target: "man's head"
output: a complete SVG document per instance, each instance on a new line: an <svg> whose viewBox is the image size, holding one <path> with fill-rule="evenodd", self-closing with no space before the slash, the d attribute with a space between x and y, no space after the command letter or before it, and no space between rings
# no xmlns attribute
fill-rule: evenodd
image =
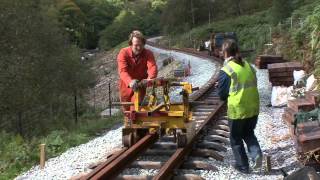
<svg viewBox="0 0 320 180"><path fill-rule="evenodd" d="M239 49L237 44L235 40L231 39L226 39L228 40L225 40L222 46L222 51L225 59L231 56L235 57L239 53Z"/></svg>
<svg viewBox="0 0 320 180"><path fill-rule="evenodd" d="M146 40L143 35L140 31L135 30L135 31L132 32L129 37L129 45L131 48L134 55L137 55L141 53L144 48L146 41Z"/></svg>

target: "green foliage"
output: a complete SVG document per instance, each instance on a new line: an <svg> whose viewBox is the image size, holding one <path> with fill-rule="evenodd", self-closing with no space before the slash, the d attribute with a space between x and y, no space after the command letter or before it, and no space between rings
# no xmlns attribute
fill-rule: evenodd
<svg viewBox="0 0 320 180"><path fill-rule="evenodd" d="M0 70L1 74L0 79L0 113L4 119L14 125L18 119L23 126L31 120L40 120L44 125L57 117L68 117L66 119L70 120L67 114L72 116L73 112L72 107L73 97L75 93L80 97L94 79L94 76L87 64L81 62L79 50L67 41L67 36L61 28L56 11L55 6L48 0L41 1L35 0L26 1L12 0L0 1L0 10L1 14L0 23L0 30L1 34L0 39ZM39 127L40 123L35 123L35 125ZM63 109L61 107L68 107Z"/></svg>
<svg viewBox="0 0 320 180"><path fill-rule="evenodd" d="M292 1L282 0L273 0L273 4L271 12L271 22L275 25L277 24L286 18L290 16L293 10L292 3Z"/></svg>
<svg viewBox="0 0 320 180"><path fill-rule="evenodd" d="M139 1L134 3L127 3L125 8L123 8L120 12L114 19L112 23L104 29L101 33L101 37L99 43L100 47L106 50L110 49L113 47L126 40L131 31L136 30L141 30L144 34L148 36L158 34L160 33L160 26L159 21L161 12L162 5L160 2L165 3L160 1L153 5L152 2L146 1Z"/></svg>
<svg viewBox="0 0 320 180"><path fill-rule="evenodd" d="M187 31L196 26L207 23L210 19L211 22L242 14L249 14L270 6L270 0L257 1L251 0L229 0L223 1L201 0L197 1L191 0L185 0L181 1L174 0L170 1L166 0L139 0L135 1L121 0L55 0L51 9L58 18L59 22L63 27L71 42L81 48L87 48L91 49L96 48L99 42L100 46L105 49L109 49L119 43L127 39L128 33L134 29L138 29L142 31L148 36L158 35L160 32L171 33L179 33ZM119 31L119 34L115 33Z"/></svg>
<svg viewBox="0 0 320 180"><path fill-rule="evenodd" d="M132 11L122 10L119 14L115 19L113 23L104 30L101 32L101 36L100 45L103 49L109 49L115 46L126 39L127 39L129 33L134 29L139 29L139 25L141 21L140 17L137 17Z"/></svg>
<svg viewBox="0 0 320 180"><path fill-rule="evenodd" d="M65 31L67 32L71 42L82 48L86 48L91 49L96 48L98 44L99 36L100 31L104 29L107 25L111 24L114 17L119 13L119 9L107 1L99 0L57 0L56 5L59 13L59 22L63 24Z"/></svg>
<svg viewBox="0 0 320 180"><path fill-rule="evenodd" d="M308 27L310 28L311 32L311 40L310 42L312 51L314 52L319 49L320 45L320 6L317 6L314 10L313 14L307 18L306 22Z"/></svg>
<svg viewBox="0 0 320 180"><path fill-rule="evenodd" d="M44 142L47 146L46 152L47 150L48 154L55 156L59 155L59 152L62 152L63 148L64 150L63 145L65 145L66 144L62 138L63 137L65 136L65 132L61 131L52 131L46 138Z"/></svg>
<svg viewBox="0 0 320 180"><path fill-rule="evenodd" d="M165 33L170 34L180 34L200 25L208 24L209 22L214 24L223 20L228 19L232 17L237 17L241 15L246 15L254 13L265 9L271 6L270 0L262 0L258 1L254 0L227 0L223 1L201 0L173 0L168 2L166 6L162 15L162 29Z"/></svg>
<svg viewBox="0 0 320 180"><path fill-rule="evenodd" d="M110 128L120 121L119 120L123 118L120 114L107 119L100 118L95 114L88 114L80 118L80 122L77 126L70 129L66 129L58 130L53 131L44 137L36 137L29 139L25 139L18 135L14 135L13 133L8 133L4 131L0 132L0 179L12 179L18 175L22 172L28 170L32 166L38 164L39 160L39 146L42 142L46 144L46 159L51 158L61 154L70 148L84 143L96 136L96 133Z"/></svg>
<svg viewBox="0 0 320 180"><path fill-rule="evenodd" d="M0 133L0 143L1 147L0 148L0 179L11 179L21 171L26 170L29 166L26 167L25 164L27 163L35 157L32 154L33 149L26 144L21 136L9 134L3 131L1 132Z"/></svg>
<svg viewBox="0 0 320 180"><path fill-rule="evenodd" d="M319 22L319 0L308 0L303 2L298 0L294 2L300 6L295 5L296 9L295 9L290 17L284 21L287 25L283 24L282 30L279 34L282 38L283 43L280 44L281 51L286 58L289 59L299 60L302 61L308 73L314 72L319 77L319 71L320 67L318 63L320 58L317 50L319 45L318 41L319 37L318 32Z"/></svg>
<svg viewBox="0 0 320 180"><path fill-rule="evenodd" d="M319 50L320 46L320 5L319 5L315 7L313 12L312 15L308 16L306 19L306 29L307 29L309 33L309 37L310 41L309 40L309 45L311 48L311 54L315 61L315 72L318 77L320 74L320 54Z"/></svg>
<svg viewBox="0 0 320 180"><path fill-rule="evenodd" d="M291 37L294 43L297 47L299 47L303 46L304 43L306 39L305 40L306 36L306 32L302 31L304 30L298 30L300 31L296 31L292 32L292 37Z"/></svg>
<svg viewBox="0 0 320 180"><path fill-rule="evenodd" d="M303 19L312 14L312 13L314 9L319 3L320 1L318 0L295 0L298 2L292 3L296 5L294 5L295 9L292 13L291 17L294 19L300 18L304 18Z"/></svg>
<svg viewBox="0 0 320 180"><path fill-rule="evenodd" d="M84 38L85 40L86 23L88 20L84 13L83 12L76 3L72 0L58 0L57 3L57 8L59 12L59 20L64 26L66 31L68 32L71 42L80 46L83 46Z"/></svg>
<svg viewBox="0 0 320 180"><path fill-rule="evenodd" d="M265 43L269 40L268 37L270 26L268 23L268 15L269 11L264 11L254 14L256 15L247 15L241 16L237 18L233 18L213 23L215 24L206 25L195 28L188 32L181 35L177 35L174 37L171 36L170 39L172 44L177 47L193 47L193 42L200 42L203 40L209 39L212 32L236 32L238 37L241 49L256 49L256 53L263 49Z"/></svg>
<svg viewBox="0 0 320 180"><path fill-rule="evenodd" d="M83 41L84 44L81 46L83 47L91 49L95 48L98 46L98 42L100 37L100 32L106 27L111 24L114 18L116 17L120 10L118 7L116 7L107 1L99 0L75 0L75 2L81 9L85 15L87 19L85 26L86 26L85 32L85 38Z"/></svg>
<svg viewBox="0 0 320 180"><path fill-rule="evenodd" d="M123 8L128 1L129 0L105 0L108 2L114 5L114 6Z"/></svg>
<svg viewBox="0 0 320 180"><path fill-rule="evenodd" d="M46 149L47 155L48 153L50 157L54 157L59 155L71 147L81 144L89 140L89 137L87 133L77 132L79 131L74 132L70 132L65 130L55 130L50 133L47 137L42 140L42 143L46 144ZM99 127L94 130L99 130Z"/></svg>
<svg viewBox="0 0 320 180"><path fill-rule="evenodd" d="M257 53L261 53L265 48L264 44L270 42L270 27L274 36L280 33L283 38L289 41L285 46L290 48L290 56L287 58L298 59L302 59L301 48L305 47L306 42L308 43L312 40L310 26L306 26L305 18L309 16L313 11L314 7L318 6L319 0L295 0L285 2L290 3L292 8L297 8L292 13L292 19L296 26L290 31L290 22L291 18L285 19L287 15L281 17L282 21L287 23L286 25L276 26L276 27L270 24L270 19L273 15L275 6L270 9L249 15L244 15L234 18L226 18L223 20L213 22L212 24L199 26L185 33L174 34L168 37L164 42L170 40L170 44L177 47L192 47L196 46L202 41L208 39L212 32L224 32L233 31L237 33L239 40L240 46L242 50L249 49L255 49L256 53L250 55L252 60ZM248 5L242 1L241 7L243 15L245 13L244 9L250 7L250 9L246 12L253 12L258 11L261 7L257 4L261 3L265 3L265 7L268 7L270 2L264 1L256 1L257 5L253 2L247 1ZM220 7L224 7L226 17L229 17L233 14L230 12L236 12L230 8L225 8L228 6L232 7L233 2L225 1L225 5L222 3ZM313 37L319 37L319 35L317 36L315 32ZM290 43L295 44L293 48ZM317 40L312 41L317 43ZM297 27L300 29L295 29ZM284 51L283 53L287 55Z"/></svg>
<svg viewBox="0 0 320 180"><path fill-rule="evenodd" d="M212 8L213 4L211 1L203 0L196 1L192 0L172 0L167 2L167 4L163 14L162 15L162 22L163 30L165 33L172 34L176 34L180 32L184 32L189 30L194 27L201 24L205 21L206 22L208 22L208 15L210 10L211 12L211 6Z"/></svg>
<svg viewBox="0 0 320 180"><path fill-rule="evenodd" d="M151 3L151 5L152 9L156 10L160 10L160 11L164 8L167 3L167 1L165 0L153 0Z"/></svg>

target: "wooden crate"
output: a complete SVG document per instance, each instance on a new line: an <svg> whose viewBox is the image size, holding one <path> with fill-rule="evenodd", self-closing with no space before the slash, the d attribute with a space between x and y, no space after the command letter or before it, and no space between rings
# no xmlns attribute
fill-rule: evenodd
<svg viewBox="0 0 320 180"><path fill-rule="evenodd" d="M271 73L288 72L292 72L292 74L294 70L303 70L303 67L301 63L299 62L288 62L284 63L280 63L268 64L268 68L269 74ZM292 75L293 77L293 74Z"/></svg>
<svg viewBox="0 0 320 180"><path fill-rule="evenodd" d="M257 67L257 68L262 69L267 69L267 65L269 64L278 63L282 63L287 61L285 60L284 60L282 56L270 55L261 55L257 56L255 63Z"/></svg>
<svg viewBox="0 0 320 180"><path fill-rule="evenodd" d="M314 103L310 101L305 98L299 98L292 100L288 100L288 108L290 108L296 112L303 111L313 111L311 110L315 109L315 105Z"/></svg>
<svg viewBox="0 0 320 180"><path fill-rule="evenodd" d="M285 63L279 63L269 64L268 67L269 79L273 87L274 86L291 86L294 84L293 71L296 70L302 70L303 68L300 62L289 62Z"/></svg>
<svg viewBox="0 0 320 180"><path fill-rule="evenodd" d="M298 149L299 152L303 152L303 153L315 150L319 148L320 148L320 129L319 122L315 121L311 122L307 122L301 123L300 122L297 128L296 134Z"/></svg>

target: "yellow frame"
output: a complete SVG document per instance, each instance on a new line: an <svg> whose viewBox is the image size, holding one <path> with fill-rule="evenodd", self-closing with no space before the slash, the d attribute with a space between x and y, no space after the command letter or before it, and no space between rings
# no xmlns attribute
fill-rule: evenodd
<svg viewBox="0 0 320 180"><path fill-rule="evenodd" d="M165 104L170 106L168 111L165 107L160 108L157 112L164 112L168 114L168 116L153 116L139 117L132 123L127 127L134 128L151 128L151 127L156 129L160 128L169 129L186 129L186 123L191 122L192 120L192 112L189 111L190 106L189 105L189 95L193 92L192 88L192 84L185 82L180 82L176 85L183 87L183 104L170 104L168 94L164 94L166 100ZM138 113L147 113L152 111L156 106L151 103L147 106L140 106L140 92L135 90L134 94L135 98L134 105L134 110Z"/></svg>

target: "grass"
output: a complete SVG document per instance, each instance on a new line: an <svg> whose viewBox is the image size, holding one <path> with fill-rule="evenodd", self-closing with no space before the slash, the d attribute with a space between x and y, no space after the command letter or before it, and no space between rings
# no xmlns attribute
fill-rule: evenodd
<svg viewBox="0 0 320 180"><path fill-rule="evenodd" d="M47 159L58 156L70 148L87 142L97 136L96 132L101 132L111 128L116 124L121 122L122 117L123 116L119 114L108 118L101 118L96 115L92 114L88 114L80 119L79 123L72 128L68 129L57 129L53 131L46 136L37 137L33 137L29 139L25 139L18 135L15 135L4 131L0 132L0 180L12 179L21 173L29 169L34 165L38 164L39 160L39 146L42 142L46 144L46 151Z"/></svg>
<svg viewBox="0 0 320 180"><path fill-rule="evenodd" d="M121 50L120 49L128 46L128 40L127 40L125 41L124 41L113 48L110 50L115 51L117 52Z"/></svg>

